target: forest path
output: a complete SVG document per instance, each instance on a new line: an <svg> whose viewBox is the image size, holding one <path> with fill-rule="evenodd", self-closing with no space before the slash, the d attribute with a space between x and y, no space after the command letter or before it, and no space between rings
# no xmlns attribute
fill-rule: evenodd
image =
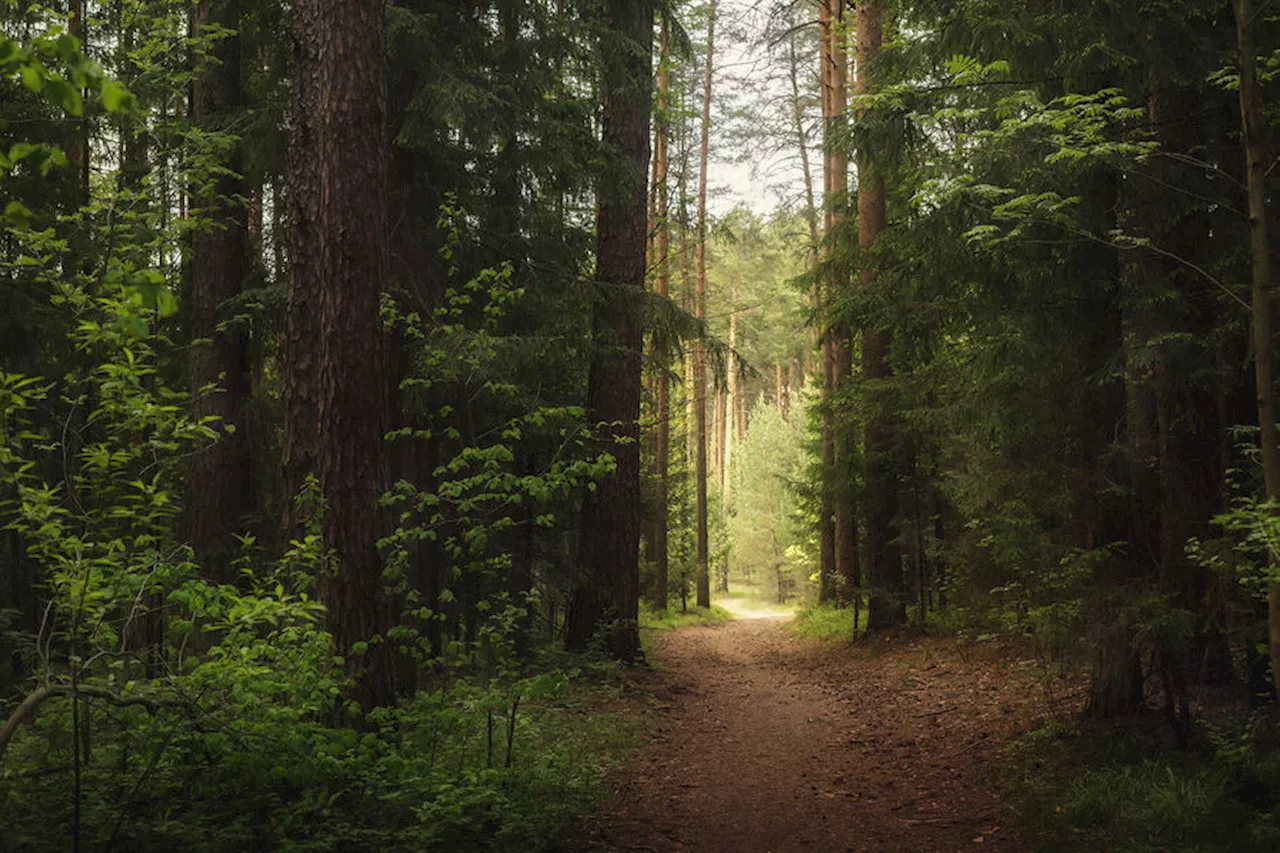
<svg viewBox="0 0 1280 853"><path fill-rule="evenodd" d="M650 689L663 716L658 732L620 780L612 803L589 823L574 850L717 853L789 853L793 851L886 851L890 853L973 850L1020 851L1011 813L991 776L1002 745L1047 712L1043 689L1005 649L963 646L952 640L877 640L856 646L825 644L796 639L780 619L744 619L718 626L693 626L658 636L655 653L666 671L653 673Z"/></svg>

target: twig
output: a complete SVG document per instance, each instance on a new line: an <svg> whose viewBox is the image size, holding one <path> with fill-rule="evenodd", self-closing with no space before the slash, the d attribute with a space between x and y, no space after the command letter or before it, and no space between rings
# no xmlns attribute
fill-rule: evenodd
<svg viewBox="0 0 1280 853"><path fill-rule="evenodd" d="M118 694L106 689L89 686L64 684L51 684L36 689L25 698L0 728L0 756L2 758L19 726L33 715L44 702L56 696L80 696L101 699L121 707L144 706L153 712L163 707L185 707L188 703L183 700L168 698Z"/></svg>
<svg viewBox="0 0 1280 853"><path fill-rule="evenodd" d="M959 710L960 706L954 706L944 709L913 715L917 718L921 718L933 716L938 716Z"/></svg>

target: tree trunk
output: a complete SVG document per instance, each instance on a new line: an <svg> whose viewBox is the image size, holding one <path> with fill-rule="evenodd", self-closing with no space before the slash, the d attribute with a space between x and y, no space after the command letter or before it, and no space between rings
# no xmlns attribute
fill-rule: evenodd
<svg viewBox="0 0 1280 853"><path fill-rule="evenodd" d="M847 32L843 2L825 0L828 7L823 35L828 85L826 128L826 169L828 173L829 195L826 201L829 213L827 288L831 298L849 286L848 266L837 247L845 228L848 188L847 121L848 98L847 93L848 61L846 48ZM856 501L852 481L855 443L849 430L833 422L834 449L831 461L834 478L834 567L838 602L852 601L859 585L857 545ZM852 355L851 332L847 323L840 321L831 324L832 370L831 395L837 398L852 376Z"/></svg>
<svg viewBox="0 0 1280 853"><path fill-rule="evenodd" d="M230 302L241 293L248 270L247 212L239 200L245 193L239 144L235 145L220 165L226 170L212 180L206 195L192 197L192 206L208 224L195 232L191 240L189 381L192 392L192 418L217 417L218 440L194 456L189 469L185 527L186 536L208 578L219 583L235 583L231 562L239 552L234 535L242 529L244 518L252 510L254 490L248 416L252 388L246 336L242 329L222 327L236 313ZM242 109L239 35L217 36L199 65L192 92L193 121L204 131L229 132ZM236 32L240 25L240 0L207 0L194 6L193 32L196 38L208 37L211 28ZM217 385L217 391L201 390Z"/></svg>
<svg viewBox="0 0 1280 853"><path fill-rule="evenodd" d="M739 283L736 276L732 288L731 304L727 307L730 313L729 324L729 353L727 357L727 386L725 396L726 414L724 428L724 467L722 475L722 513L728 513L733 487L733 453L738 425L738 392L737 369L735 350L737 343L737 325L736 304L739 291Z"/></svg>
<svg viewBox="0 0 1280 853"><path fill-rule="evenodd" d="M71 212L89 201L91 164L90 159L90 128L88 112L72 121L73 129L69 145L66 150L68 165L73 176L74 188L69 207ZM86 56L90 55L86 26L86 0L69 0L68 33L81 42L81 52Z"/></svg>
<svg viewBox="0 0 1280 853"><path fill-rule="evenodd" d="M662 299L670 298L670 243L668 179L669 175L669 154L671 73L669 51L669 22L664 14L661 27L657 91L655 149L655 210L654 261L657 268L657 292ZM656 428L655 456L656 478L653 520L654 528L653 545L654 577L653 600L655 610L665 610L668 604L669 563L668 548L668 522L670 435L670 388L665 359L658 372L656 394Z"/></svg>
<svg viewBox="0 0 1280 853"><path fill-rule="evenodd" d="M696 581L697 587L696 602L699 607L710 607L710 597L707 486L707 355L704 341L695 342L694 397L696 424ZM706 318L707 173L708 169L711 113L714 64L714 41L717 7L717 0L711 0L708 11L708 27L701 121L696 250L696 317L704 323Z"/></svg>
<svg viewBox="0 0 1280 853"><path fill-rule="evenodd" d="M653 7L650 1L609 0L606 5L607 26L630 44L606 45L604 52L602 137L604 148L618 157L603 177L598 196L596 280L606 288L597 298L594 320L595 344L589 373L587 406L591 422L612 425L605 427L604 446L616 458L617 470L584 498L579 574L567 618L566 643L570 649L584 649L593 636L604 630L611 655L626 662L642 657L638 632L640 504L640 460L638 427L642 377L642 330L638 313L638 295L643 292L646 277L647 207L646 179L650 153L651 65Z"/></svg>
<svg viewBox="0 0 1280 853"><path fill-rule="evenodd" d="M837 601L838 597L836 506L836 440L837 424L834 412L834 400L837 384L836 347L832 326L827 321L826 330L821 334L822 394L821 459L822 465L819 531L819 602ZM832 6L831 0L819 0L819 40L820 88L823 123L823 236L829 241L832 231L833 171L830 152L827 147L833 106L833 74L830 37ZM824 316L829 312L833 299L829 276L823 274L815 280L816 301ZM815 276L819 270L819 243L815 240L813 257Z"/></svg>
<svg viewBox="0 0 1280 853"><path fill-rule="evenodd" d="M324 541L338 565L320 587L336 645L357 681L355 698L367 708L395 700L393 656L388 642L374 642L362 653L357 645L385 634L391 625L377 544L381 527L378 504L386 482L384 439L387 413L380 297L386 276L388 252L387 203L386 60L383 4L372 0L298 0L293 7L293 35L300 60L295 66L297 151L292 152L290 190L296 195L292 265L288 299L289 321L285 352L286 418L286 457L294 466L311 462L327 504L323 526ZM303 342L295 337L305 330L315 339ZM312 431L315 440L301 438Z"/></svg>
<svg viewBox="0 0 1280 853"><path fill-rule="evenodd" d="M1269 217L1266 194L1266 174L1269 168L1262 105L1258 100L1255 35L1259 13L1252 0L1234 0L1239 54L1239 95L1242 135L1246 158L1246 181L1250 222L1252 280L1252 324L1260 443L1267 501L1273 503L1280 499L1280 446L1277 442L1272 339L1272 294L1275 286L1269 244ZM1268 632L1274 684L1280 696L1280 581L1272 580L1268 585ZM1273 547L1269 555L1274 571L1279 560Z"/></svg>
<svg viewBox="0 0 1280 853"><path fill-rule="evenodd" d="M868 630L883 630L905 622L905 605L900 551L893 529L898 500L891 417L884 410L884 397L872 385L865 393L867 420L864 433L866 526L869 588ZM870 152L860 151L858 160L859 178L858 209L859 245L863 253L861 280L864 287L874 287L877 274L868 256L886 222L886 197L882 177L876 174L876 165ZM862 97L875 92L874 73L882 45L886 6L883 0L866 0L857 6L856 94ZM862 367L864 380L872 383L890 377L891 332L869 327L862 334ZM866 113L866 107L858 106L859 119Z"/></svg>

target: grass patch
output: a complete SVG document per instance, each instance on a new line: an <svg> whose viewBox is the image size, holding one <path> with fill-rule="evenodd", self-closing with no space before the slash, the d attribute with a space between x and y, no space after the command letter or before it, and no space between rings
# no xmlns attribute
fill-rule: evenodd
<svg viewBox="0 0 1280 853"><path fill-rule="evenodd" d="M792 630L799 636L827 641L838 640L851 640L864 633L865 617L864 609L862 621L856 631L854 627L855 613L852 608L838 609L828 603L805 608L799 611L791 624Z"/></svg>
<svg viewBox="0 0 1280 853"><path fill-rule="evenodd" d="M1012 748L1014 782L1024 793L1022 812L1027 836L1041 853L1081 853L1104 850L1120 853L1230 853L1280 850L1280 749L1257 741L1253 726L1241 726L1233 736L1217 735L1199 752L1156 755L1131 738L1110 733L1080 734L1057 722L1021 738Z"/></svg>
<svg viewBox="0 0 1280 853"><path fill-rule="evenodd" d="M642 602L640 607L639 622L640 629L659 630L672 630L689 625L713 625L726 623L733 619L733 615L723 608L714 604L709 608L693 607L686 611L671 609L656 612Z"/></svg>

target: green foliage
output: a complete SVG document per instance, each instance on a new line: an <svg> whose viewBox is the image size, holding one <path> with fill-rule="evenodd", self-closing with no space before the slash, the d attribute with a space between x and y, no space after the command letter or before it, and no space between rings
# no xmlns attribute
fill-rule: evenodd
<svg viewBox="0 0 1280 853"><path fill-rule="evenodd" d="M727 527L737 563L746 578L757 578L764 588L774 590L779 598L803 586L809 566L795 561L795 500L791 486L799 478L801 461L799 436L774 404L762 403L753 407L746 438L735 451L736 466L732 512ZM797 406L792 413L792 423L802 423L805 416L803 406Z"/></svg>
<svg viewBox="0 0 1280 853"><path fill-rule="evenodd" d="M208 203L239 135L190 126L182 108L199 58L229 32L216 27L190 39L188 2L104 6L97 54L130 85L105 76L58 24L21 47L6 34L0 42L0 84L17 93L0 116L0 202L4 203L0 351L0 560L34 579L21 589L39 622L29 630L21 613L0 612L5 656L13 651L17 674L4 673L10 739L0 746L0 849L19 851L84 849L518 851L546 848L568 818L595 803L606 774L634 742L631 725L609 713L581 713L593 689L577 673L536 664L527 645L535 610L560 597L548 559L532 565L538 584L508 592L512 539L528 530L559 546L581 490L614 469L609 455L583 451L589 438L575 373L534 388L527 377L564 358L564 340L580 345L583 296L565 297L588 230L531 213L544 243L507 263L483 248L459 204L446 204L438 227L451 288L428 307L397 293L386 298L388 329L408 341L404 415L390 440L430 447L438 462L425 477L401 481L384 499L400 524L385 540L390 591L405 603L403 625L354 646L357 656L382 640L413 653L423 688L394 707L366 712L342 702L351 685L317 598L332 567L319 521L326 504L313 481L300 498L301 530L278 547L246 532L236 585L213 584L182 540L183 491L188 461L230 428L190 414L190 395L219 393L217 388L184 389L181 285L191 234L214 226L195 202ZM559 336L526 334L549 287L525 299L534 254L559 251ZM269 352L276 294L268 287L235 303L235 318ZM271 448L276 364L259 364L261 441ZM417 573L427 548L438 548L443 585L429 598ZM279 11L264 7L245 14L246 37L262 38ZM66 154L83 144L95 158L88 187ZM567 95L588 132L592 99ZM259 97L274 92L255 61L249 75ZM96 159L105 137L121 145L121 160ZM258 178L272 167L267 153L248 145ZM128 153L143 150L142 170L126 176ZM263 119L226 116L238 132ZM28 28L49 20L48 10L35 10Z"/></svg>
<svg viewBox="0 0 1280 853"><path fill-rule="evenodd" d="M799 611L789 627L799 636L825 641L836 641L851 642L865 631L865 618L858 628L854 627L855 613L852 607L837 608L829 604L815 604Z"/></svg>
<svg viewBox="0 0 1280 853"><path fill-rule="evenodd" d="M641 630L667 631L690 625L716 625L732 621L733 615L723 608L714 604L709 608L692 607L686 610L669 609L662 611L654 611L642 600L640 612L640 626Z"/></svg>
<svg viewBox="0 0 1280 853"><path fill-rule="evenodd" d="M1098 736L1059 730L1041 730L1023 738L1015 748L1017 773L1026 793L1024 816L1042 851L1118 850L1132 853L1270 850L1280 841L1280 756L1256 718L1232 736L1219 735L1213 756L1202 759L1191 756L1165 758L1143 757L1142 749L1131 749L1128 755L1118 755L1114 746L1106 750Z"/></svg>

